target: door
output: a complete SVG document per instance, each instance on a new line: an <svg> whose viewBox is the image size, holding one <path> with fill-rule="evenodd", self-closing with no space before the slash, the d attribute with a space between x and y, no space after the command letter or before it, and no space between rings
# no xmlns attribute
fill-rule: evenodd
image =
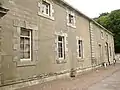
<svg viewBox="0 0 120 90"><path fill-rule="evenodd" d="M102 47L100 43L99 45L99 59L98 64L101 64L103 62L102 59Z"/></svg>
<svg viewBox="0 0 120 90"><path fill-rule="evenodd" d="M109 50L108 43L106 41L105 50L106 53L105 53L107 61L108 61L108 62L110 66L109 55Z"/></svg>

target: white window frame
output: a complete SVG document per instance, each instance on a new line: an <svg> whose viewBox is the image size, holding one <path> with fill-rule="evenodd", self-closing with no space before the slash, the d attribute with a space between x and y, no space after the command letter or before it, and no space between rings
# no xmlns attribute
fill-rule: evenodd
<svg viewBox="0 0 120 90"><path fill-rule="evenodd" d="M67 26L69 26L75 28L76 28L76 24L75 26L76 22L75 13L71 11L67 11L69 10L65 11L67 12ZM70 16L69 18L70 15L73 16L73 23L68 22L70 21Z"/></svg>
<svg viewBox="0 0 120 90"><path fill-rule="evenodd" d="M74 24L74 16L71 14L69 14L69 22L70 24Z"/></svg>
<svg viewBox="0 0 120 90"><path fill-rule="evenodd" d="M76 38L77 40L77 58L82 59L84 58L84 46L83 39L82 38L77 36ZM81 57L79 56L80 54L79 50L81 49ZM79 40L82 41L80 44L78 44ZM79 47L80 45L80 49Z"/></svg>
<svg viewBox="0 0 120 90"><path fill-rule="evenodd" d="M65 36L61 35L58 35L57 38L58 42L57 43L57 55L59 59L65 59ZM59 57L59 47L58 43L62 43L62 49L63 57ZM62 37L62 42L58 40L59 36Z"/></svg>
<svg viewBox="0 0 120 90"><path fill-rule="evenodd" d="M26 37L30 38L30 58L26 59L22 59L20 58L21 61L31 61L32 60L31 56L32 57L31 53L32 55L31 51L32 53L32 44L31 46L32 38L32 30L28 29L24 28L29 31L30 36L23 36L20 34L20 39L22 37ZM20 31L21 33L22 28L21 27Z"/></svg>
<svg viewBox="0 0 120 90"><path fill-rule="evenodd" d="M42 0L42 6L41 6L41 10L45 12L42 12L43 14L50 16L50 12L51 12L51 10L50 7L52 6L50 5L51 4L43 0ZM48 14L46 12L47 7L46 7L48 3ZM43 3L45 3L44 5ZM45 5L46 4L46 5ZM43 10L44 9L44 10Z"/></svg>
<svg viewBox="0 0 120 90"><path fill-rule="evenodd" d="M56 60L60 62L64 61L68 56L68 48L67 47L68 43L67 38L68 36L66 32L65 34L62 30L59 32L55 32L55 48L56 56ZM58 54L59 56L58 51L58 36L63 36L64 38L64 57L63 58L59 58Z"/></svg>
<svg viewBox="0 0 120 90"><path fill-rule="evenodd" d="M112 47L110 45L109 48L110 58L112 55Z"/></svg>
<svg viewBox="0 0 120 90"><path fill-rule="evenodd" d="M83 41L81 41L83 40L78 40L78 47L79 51L78 52L78 56L79 58L83 58ZM79 41L80 41L80 45L79 42ZM81 53L81 57L80 55ZM80 46L80 49L79 47Z"/></svg>
<svg viewBox="0 0 120 90"><path fill-rule="evenodd" d="M38 3L38 9L39 7L38 15L39 15L46 18L53 20L54 20L53 14L54 12L53 6L53 2L51 2L48 0L40 0ZM45 2L49 4L50 6L49 5L49 10L48 14L42 12L43 6L45 6L41 3Z"/></svg>

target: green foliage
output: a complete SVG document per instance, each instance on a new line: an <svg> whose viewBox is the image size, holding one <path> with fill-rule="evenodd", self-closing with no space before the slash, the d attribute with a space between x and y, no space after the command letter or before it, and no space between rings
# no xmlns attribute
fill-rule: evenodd
<svg viewBox="0 0 120 90"><path fill-rule="evenodd" d="M114 35L115 43L115 51L116 53L120 53L120 9L116 10L115 10L110 13L105 13L99 14L101 15L97 18L95 20L102 25L107 29L111 31Z"/></svg>
<svg viewBox="0 0 120 90"><path fill-rule="evenodd" d="M101 16L98 17L105 16L106 16L110 13L106 12L99 15Z"/></svg>

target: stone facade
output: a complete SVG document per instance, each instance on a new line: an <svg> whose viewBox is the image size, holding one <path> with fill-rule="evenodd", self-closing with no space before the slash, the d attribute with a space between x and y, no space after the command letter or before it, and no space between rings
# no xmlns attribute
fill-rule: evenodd
<svg viewBox="0 0 120 90"><path fill-rule="evenodd" d="M50 2L50 8L49 8L51 12L49 17L46 15L42 15L40 11L41 9L41 2L42 0L6 0L3 4L3 6L5 6L10 10L3 16L1 16L0 21L0 38L2 35L2 39L0 41L0 75L0 86L8 85L27 82L55 76L63 75L67 73L70 74L71 70L73 70L77 73L79 71L89 70L92 69L93 65L98 66L104 62L109 63L107 62L113 63L114 42L112 33L108 31L104 28L91 19L86 16L63 1L61 0L44 0L42 1L46 1ZM31 56L31 60L29 60L21 61L20 56L20 33L21 27L24 28L28 29L32 31ZM64 36L65 42L65 46L64 57L63 59L59 59L57 53L58 55L58 51L57 38L60 35ZM78 49L77 40L82 40L82 48L83 46L82 53L83 54L82 58L78 58ZM74 25L68 24L68 13L72 14L74 18ZM111 52L113 53L107 53L109 59L105 55L105 51L106 42L109 47L110 47L112 51ZM104 37L104 39L100 39L101 31L108 35L108 37ZM99 48L100 44L102 48L101 54L101 58ZM108 49L110 52L109 48Z"/></svg>
<svg viewBox="0 0 120 90"><path fill-rule="evenodd" d="M102 30L104 29L101 29L102 26L98 24L96 23L92 24L94 23L91 23L92 28L91 31L92 31L91 34L92 32L91 37L92 40L93 37L93 41L91 40L92 45L92 54L93 52L92 57L92 62L93 60L92 64L94 65L98 65L104 63L109 64L109 65L113 63L114 55L114 40L112 35L111 32L106 31L106 29ZM99 25L99 27L97 26Z"/></svg>

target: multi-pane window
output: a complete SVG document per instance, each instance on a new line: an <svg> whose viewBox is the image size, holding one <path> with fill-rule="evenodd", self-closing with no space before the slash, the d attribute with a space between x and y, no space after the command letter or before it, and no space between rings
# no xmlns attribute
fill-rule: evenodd
<svg viewBox="0 0 120 90"><path fill-rule="evenodd" d="M69 14L69 22L70 24L74 24L74 16L71 14Z"/></svg>
<svg viewBox="0 0 120 90"><path fill-rule="evenodd" d="M65 57L65 49L64 36L58 36L58 55L59 59L64 59Z"/></svg>
<svg viewBox="0 0 120 90"><path fill-rule="evenodd" d="M76 28L75 23L76 25L75 13L71 11L67 11L67 25L71 27Z"/></svg>
<svg viewBox="0 0 120 90"><path fill-rule="evenodd" d="M83 44L82 40L78 40L78 57L83 58Z"/></svg>
<svg viewBox="0 0 120 90"><path fill-rule="evenodd" d="M25 29L26 28L21 28L20 39L20 59L29 60L31 60L31 30Z"/></svg>
<svg viewBox="0 0 120 90"><path fill-rule="evenodd" d="M51 0L40 0L38 3L38 9L39 7L38 15L39 15L46 18L53 20L55 20L54 15L54 7L53 9L54 5L53 7L53 1Z"/></svg>
<svg viewBox="0 0 120 90"><path fill-rule="evenodd" d="M47 2L43 0L42 3L42 13L46 15L50 16L50 3Z"/></svg>

